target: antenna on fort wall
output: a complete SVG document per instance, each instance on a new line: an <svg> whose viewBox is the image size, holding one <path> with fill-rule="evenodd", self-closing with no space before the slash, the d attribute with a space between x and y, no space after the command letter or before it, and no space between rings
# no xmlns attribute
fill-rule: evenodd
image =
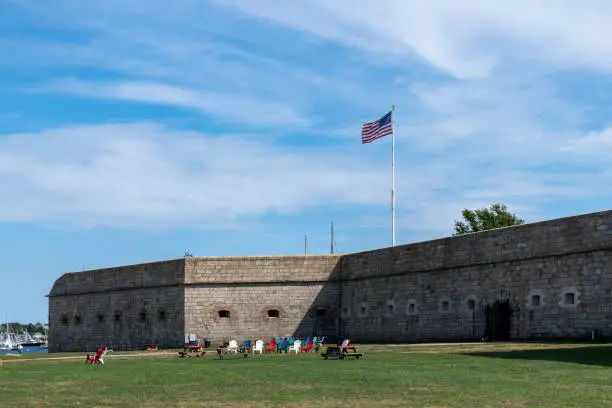
<svg viewBox="0 0 612 408"><path fill-rule="evenodd" d="M306 255L308 251L308 246L307 235L305 235L304 240L304 254Z"/></svg>
<svg viewBox="0 0 612 408"><path fill-rule="evenodd" d="M331 240L330 244L331 248L330 247L331 254L334 254L334 226L332 221L331 224Z"/></svg>

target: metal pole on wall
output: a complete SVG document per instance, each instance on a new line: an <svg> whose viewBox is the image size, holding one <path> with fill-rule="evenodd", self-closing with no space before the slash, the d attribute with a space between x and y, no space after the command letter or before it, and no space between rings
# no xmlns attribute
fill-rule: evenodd
<svg viewBox="0 0 612 408"><path fill-rule="evenodd" d="M331 254L334 254L334 230L333 221L331 224L331 244L330 242L331 247L330 250Z"/></svg>
<svg viewBox="0 0 612 408"><path fill-rule="evenodd" d="M304 254L306 255L308 250L307 235L305 235L304 240Z"/></svg>
<svg viewBox="0 0 612 408"><path fill-rule="evenodd" d="M472 338L474 338L476 337L475 330L475 310L476 304L474 301L474 306L472 309Z"/></svg>
<svg viewBox="0 0 612 408"><path fill-rule="evenodd" d="M395 148L395 104L392 107L392 134L391 165L391 170L392 174L391 185L391 208L392 216L391 214L392 230L392 246L395 246L395 173L394 168L395 156L394 152Z"/></svg>

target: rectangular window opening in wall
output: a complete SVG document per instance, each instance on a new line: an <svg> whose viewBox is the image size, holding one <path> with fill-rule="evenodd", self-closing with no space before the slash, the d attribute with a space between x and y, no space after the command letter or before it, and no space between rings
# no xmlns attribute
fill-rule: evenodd
<svg viewBox="0 0 612 408"><path fill-rule="evenodd" d="M267 311L267 317L270 318L278 318L280 317L280 313L279 310L273 309L271 309Z"/></svg>
<svg viewBox="0 0 612 408"><path fill-rule="evenodd" d="M416 305L414 303L410 303L408 307L408 313L413 314L416 312Z"/></svg>
<svg viewBox="0 0 612 408"><path fill-rule="evenodd" d="M470 310L474 310L475 308L475 300L473 299L469 299L467 302L468 309Z"/></svg>
<svg viewBox="0 0 612 408"><path fill-rule="evenodd" d="M395 308L393 304L388 304L387 307L387 313L391 315L394 314Z"/></svg>
<svg viewBox="0 0 612 408"><path fill-rule="evenodd" d="M541 305L541 296L539 295L533 295L531 299L531 305L536 307Z"/></svg>
<svg viewBox="0 0 612 408"><path fill-rule="evenodd" d="M567 305L574 305L575 303L575 294L573 293L565 293L564 298L564 303Z"/></svg>
<svg viewBox="0 0 612 408"><path fill-rule="evenodd" d="M366 316L367 314L367 307L365 305L361 305L360 310L361 317L362 316Z"/></svg>
<svg viewBox="0 0 612 408"><path fill-rule="evenodd" d="M229 310L219 310L218 313L218 317L222 319L229 319L231 314Z"/></svg>
<svg viewBox="0 0 612 408"><path fill-rule="evenodd" d="M441 310L445 312L449 311L450 305L451 304L447 301L443 301L441 305Z"/></svg>

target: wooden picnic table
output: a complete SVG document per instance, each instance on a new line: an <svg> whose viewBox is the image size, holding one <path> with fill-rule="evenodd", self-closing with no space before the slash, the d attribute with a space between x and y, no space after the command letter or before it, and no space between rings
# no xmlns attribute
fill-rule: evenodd
<svg viewBox="0 0 612 408"><path fill-rule="evenodd" d="M228 354L228 347L217 347L217 352L219 360L224 358L223 356L224 354ZM235 352L237 353L231 353L234 354L242 354L244 358L248 358L248 349L244 348L233 349L235 350L239 350Z"/></svg>
<svg viewBox="0 0 612 408"><path fill-rule="evenodd" d="M326 351L322 355L324 359L334 358L343 359L349 357L358 359L363 356L363 353L359 353L356 346L334 346L332 345L327 347Z"/></svg>
<svg viewBox="0 0 612 408"><path fill-rule="evenodd" d="M183 351L181 353L179 350L179 356L182 357L188 357L193 356L200 357L204 355L206 353L201 346L198 346L190 344L185 346Z"/></svg>

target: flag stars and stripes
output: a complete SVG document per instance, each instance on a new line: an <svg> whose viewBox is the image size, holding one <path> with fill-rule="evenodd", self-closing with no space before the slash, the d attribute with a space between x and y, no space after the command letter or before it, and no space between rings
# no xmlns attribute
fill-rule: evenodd
<svg viewBox="0 0 612 408"><path fill-rule="evenodd" d="M391 134L393 133L392 112L391 111L375 121L366 123L362 125L362 144L369 143L375 140Z"/></svg>

